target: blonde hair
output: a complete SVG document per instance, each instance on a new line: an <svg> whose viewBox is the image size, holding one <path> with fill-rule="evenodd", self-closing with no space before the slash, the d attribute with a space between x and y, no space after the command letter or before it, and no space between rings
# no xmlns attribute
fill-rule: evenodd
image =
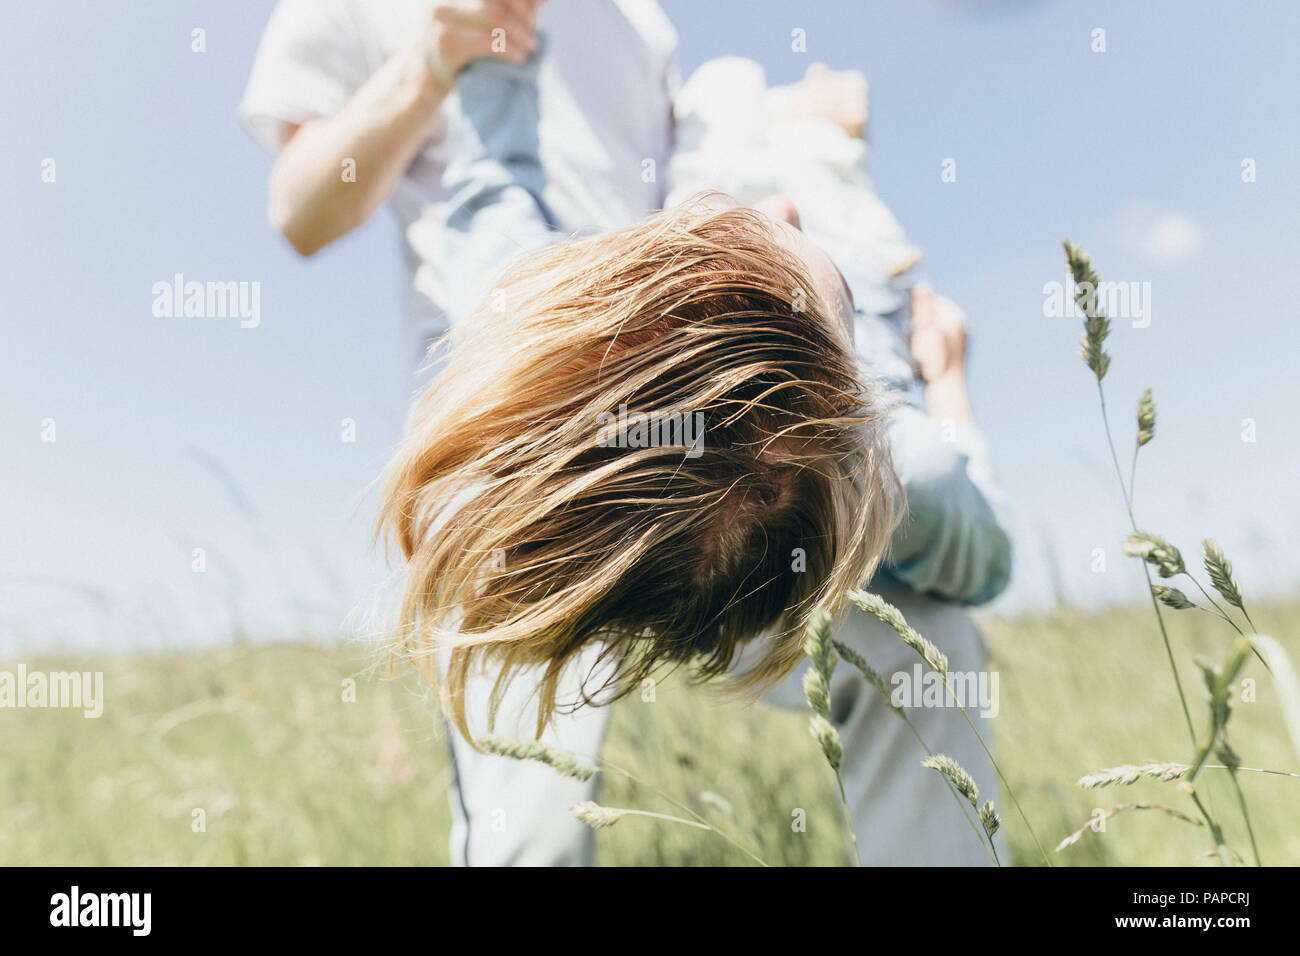
<svg viewBox="0 0 1300 956"><path fill-rule="evenodd" d="M512 677L539 665L538 734L554 713L560 673L585 646L599 641L609 677L595 693L617 700L663 665L689 664L700 681L728 671L742 642L773 632L758 664L737 678L742 686L764 686L789 672L801 657L803 629L815 609L840 610L845 592L866 582L885 547L899 500L875 410L832 311L812 293L804 264L778 244L761 213L690 205L666 211L633 228L547 248L517 264L480 310L457 327L447 364L419 400L411 425L388 468L378 531L396 540L409 565L393 652L413 655L440 692L446 712L468 738L464 688L474 666L497 669L490 707L492 718ZM612 447L600 435L620 406L661 416L703 414L704 446ZM446 674L440 681L434 655L446 651Z"/></svg>

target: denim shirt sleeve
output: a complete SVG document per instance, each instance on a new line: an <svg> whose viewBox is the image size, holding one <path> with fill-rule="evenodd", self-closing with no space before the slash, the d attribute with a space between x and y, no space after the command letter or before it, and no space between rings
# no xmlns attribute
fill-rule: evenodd
<svg viewBox="0 0 1300 956"><path fill-rule="evenodd" d="M993 481L987 449L973 423L940 421L926 414L921 390L914 377L909 343L910 295L896 283L855 266L844 270L857 307L854 322L855 347L864 377L875 384L878 397L887 407L887 433L895 470L907 496L907 511L894 534L880 576L883 582L892 579L917 591L971 606L988 602L1005 590L1011 571L1011 543L998 512L1003 497Z"/></svg>
<svg viewBox="0 0 1300 956"><path fill-rule="evenodd" d="M483 302L508 264L521 255L561 240L553 216L542 198L546 179L539 156L537 76L546 41L539 36L542 48L521 66L490 58L474 60L456 79L456 103L446 102L450 158L442 178L449 197L434 264L447 287L448 314L453 324L461 321Z"/></svg>

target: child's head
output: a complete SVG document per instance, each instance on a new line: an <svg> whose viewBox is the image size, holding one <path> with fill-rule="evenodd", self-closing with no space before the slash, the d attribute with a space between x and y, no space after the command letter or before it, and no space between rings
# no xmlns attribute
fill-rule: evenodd
<svg viewBox="0 0 1300 956"><path fill-rule="evenodd" d="M809 263L778 223L750 210L696 204L669 210L633 228L545 249L515 267L476 314L459 325L446 366L421 398L407 437L390 465L380 521L410 562L398 645L415 654L447 654L440 690L449 713L465 732L463 690L471 670L483 664L499 675L498 692L520 668L541 665L539 720L550 718L560 670L591 642L602 642L613 677L586 695L612 699L630 691L660 665L690 663L702 679L728 670L740 644L763 633L769 647L745 680L763 684L788 672L800 658L803 630L814 608L838 609L844 592L865 582L884 548L893 521L894 480L877 428L877 413L860 383L838 288L827 289L826 264Z"/></svg>

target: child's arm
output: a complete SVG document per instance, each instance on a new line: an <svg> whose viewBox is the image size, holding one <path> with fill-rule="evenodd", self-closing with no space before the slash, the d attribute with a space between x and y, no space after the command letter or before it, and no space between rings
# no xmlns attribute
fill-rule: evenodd
<svg viewBox="0 0 1300 956"><path fill-rule="evenodd" d="M885 566L896 579L919 591L972 606L990 601L1005 589L1011 573L1011 542L994 508L999 496L991 486L987 450L973 422L937 420L914 406L903 403L890 416L888 430L894 466L907 495L907 512L893 536Z"/></svg>
<svg viewBox="0 0 1300 956"><path fill-rule="evenodd" d="M850 270L847 274L860 310L855 319L855 342L865 374L875 382L879 399L889 406L887 429L894 466L907 496L907 513L893 536L884 567L896 579L915 590L971 606L993 600L1008 584L1011 566L1011 544L997 510L1002 497L993 482L987 449L971 417L960 377L965 349L932 367L920 362L922 378L928 378L924 407L913 373L913 357L908 332L909 303L906 294L891 284L870 283ZM923 308L931 305L923 291L916 300Z"/></svg>
<svg viewBox="0 0 1300 956"><path fill-rule="evenodd" d="M541 198L546 179L539 156L537 74L545 40L539 33L542 49L520 66L493 59L476 59L457 79L458 105L448 110L450 158L442 179L449 196L436 257L437 270L446 283L450 318L456 323L482 304L505 266L520 255L562 239L554 230L554 219Z"/></svg>

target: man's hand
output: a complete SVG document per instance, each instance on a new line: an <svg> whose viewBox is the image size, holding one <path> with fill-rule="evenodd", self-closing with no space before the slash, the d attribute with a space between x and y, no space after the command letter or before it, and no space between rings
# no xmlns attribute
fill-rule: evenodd
<svg viewBox="0 0 1300 956"><path fill-rule="evenodd" d="M912 306L913 328L911 342L912 357L920 379L928 385L945 376L963 373L966 351L967 335L965 314L953 301L942 296L936 296L927 284L918 284L912 291Z"/></svg>
<svg viewBox="0 0 1300 956"><path fill-rule="evenodd" d="M542 0L440 0L434 7L429 29L422 41L427 65L432 75L446 87L452 86L456 76L472 59L485 56L494 56L520 65L537 49L536 26L536 8Z"/></svg>
<svg viewBox="0 0 1300 956"><path fill-rule="evenodd" d="M476 56L493 56L522 64L537 48L535 13L540 0L440 0L434 5L427 30L385 61L334 116L313 118L301 125L285 125L284 142L270 177L269 214L271 221L301 255L309 255L360 225L390 196L398 180L427 141L432 122L454 86L456 74ZM351 182L340 177L340 161L350 159L357 174Z"/></svg>

